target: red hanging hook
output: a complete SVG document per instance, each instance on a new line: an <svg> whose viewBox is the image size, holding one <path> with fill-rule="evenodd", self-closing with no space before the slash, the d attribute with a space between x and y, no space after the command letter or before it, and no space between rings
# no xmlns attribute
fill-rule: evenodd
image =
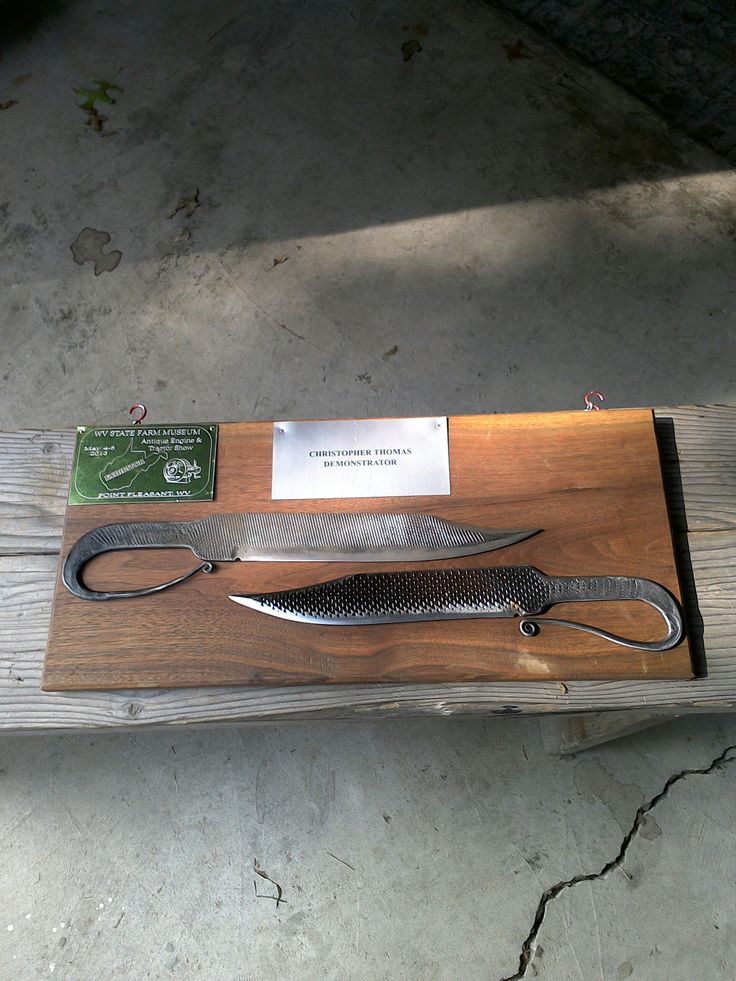
<svg viewBox="0 0 736 981"><path fill-rule="evenodd" d="M600 411L600 405L596 404L591 401L591 397L595 397L600 400L601 403L605 401L605 396L599 391L593 390L584 394L584 399L586 407L584 411Z"/></svg>
<svg viewBox="0 0 736 981"><path fill-rule="evenodd" d="M133 419L133 425L140 425L145 418L147 414L147 409L145 405L141 403L135 403L129 410L129 415L133 415L136 410L141 410L139 415Z"/></svg>

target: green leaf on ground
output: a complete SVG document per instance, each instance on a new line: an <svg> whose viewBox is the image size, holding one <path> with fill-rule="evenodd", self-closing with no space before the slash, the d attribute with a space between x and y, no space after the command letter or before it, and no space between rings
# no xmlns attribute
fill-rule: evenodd
<svg viewBox="0 0 736 981"><path fill-rule="evenodd" d="M95 109L95 102L110 104L114 104L115 100L109 94L111 91L122 92L121 88L111 82L103 80L92 80L93 85L97 88L74 88L75 94L85 99L79 107L87 111Z"/></svg>

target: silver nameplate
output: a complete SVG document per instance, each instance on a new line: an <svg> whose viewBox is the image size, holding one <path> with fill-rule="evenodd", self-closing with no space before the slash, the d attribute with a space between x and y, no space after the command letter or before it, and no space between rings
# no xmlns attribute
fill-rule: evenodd
<svg viewBox="0 0 736 981"><path fill-rule="evenodd" d="M315 422L275 422L273 430L272 500L371 498L401 496L450 495L450 485L447 417L429 417L425 418L350 420Z"/></svg>

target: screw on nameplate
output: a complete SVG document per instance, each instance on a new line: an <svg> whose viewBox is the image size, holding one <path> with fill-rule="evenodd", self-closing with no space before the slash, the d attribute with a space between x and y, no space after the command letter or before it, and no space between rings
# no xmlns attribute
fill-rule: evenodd
<svg viewBox="0 0 736 981"><path fill-rule="evenodd" d="M600 405L592 401L592 397L598 399L601 403L605 401L605 397L601 391L593 390L584 394L585 410L586 412L593 411L600 411L601 407Z"/></svg>

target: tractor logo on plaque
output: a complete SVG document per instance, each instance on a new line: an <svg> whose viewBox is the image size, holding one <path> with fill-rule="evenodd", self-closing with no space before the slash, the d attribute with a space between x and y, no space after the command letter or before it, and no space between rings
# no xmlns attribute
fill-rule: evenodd
<svg viewBox="0 0 736 981"><path fill-rule="evenodd" d="M189 484L194 479L199 477L201 473L201 467L197 465L196 460L191 462L181 458L172 458L165 463L163 470L163 477L166 482L172 484Z"/></svg>

